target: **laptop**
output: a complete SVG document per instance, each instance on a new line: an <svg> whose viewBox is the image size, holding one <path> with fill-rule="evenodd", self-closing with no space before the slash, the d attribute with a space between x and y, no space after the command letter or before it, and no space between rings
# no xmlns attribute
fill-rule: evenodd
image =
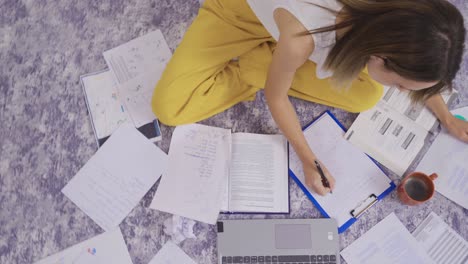
<svg viewBox="0 0 468 264"><path fill-rule="evenodd" d="M217 233L218 263L222 264L247 263L271 264L288 263L318 263L322 264L329 263L340 264L339 249L339 239L337 229L337 222L333 219L263 219L261 220L222 220L217 222Z"/></svg>

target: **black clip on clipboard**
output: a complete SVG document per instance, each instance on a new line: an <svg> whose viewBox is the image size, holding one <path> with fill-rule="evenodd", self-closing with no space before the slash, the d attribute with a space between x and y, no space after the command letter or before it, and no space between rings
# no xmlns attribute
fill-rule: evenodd
<svg viewBox="0 0 468 264"><path fill-rule="evenodd" d="M375 194L371 194L369 197L364 200L354 209L350 211L351 216L357 219L359 217L375 204L378 202L378 199L376 195Z"/></svg>

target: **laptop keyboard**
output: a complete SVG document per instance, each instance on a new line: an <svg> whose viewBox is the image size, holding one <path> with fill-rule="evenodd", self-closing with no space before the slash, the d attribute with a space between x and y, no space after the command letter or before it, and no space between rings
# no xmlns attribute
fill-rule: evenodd
<svg viewBox="0 0 468 264"><path fill-rule="evenodd" d="M292 264L290 263L297 264L337 264L336 255L285 255L281 256L222 256L222 264L254 263L255 264Z"/></svg>

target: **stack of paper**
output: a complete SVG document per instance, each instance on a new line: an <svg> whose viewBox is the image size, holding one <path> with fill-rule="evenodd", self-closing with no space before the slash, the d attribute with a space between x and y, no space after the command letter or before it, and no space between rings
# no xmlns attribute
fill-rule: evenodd
<svg viewBox="0 0 468 264"><path fill-rule="evenodd" d="M145 136L154 141L161 140L159 125L151 107L152 94L161 75L172 54L161 32L156 30L103 53L104 57L110 69L81 76L81 81L86 97L91 119L99 145L102 145L117 127L124 123L132 124L142 132Z"/></svg>

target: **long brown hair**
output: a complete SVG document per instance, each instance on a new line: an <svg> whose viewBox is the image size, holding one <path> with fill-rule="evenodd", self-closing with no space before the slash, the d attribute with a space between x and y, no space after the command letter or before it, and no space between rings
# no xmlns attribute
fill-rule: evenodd
<svg viewBox="0 0 468 264"><path fill-rule="evenodd" d="M412 99L419 102L446 89L451 89L451 84L460 66L464 48L465 32L463 17L456 7L445 0L339 0L344 6L343 21L338 24L310 31L312 34L345 28L349 29L336 43L330 52L325 63L325 68L334 72L332 78L335 83L343 85L349 85L366 65L371 55L376 55L386 58L384 61L387 68L403 77L413 80L430 82L439 81L436 85L426 89L411 92Z"/></svg>

